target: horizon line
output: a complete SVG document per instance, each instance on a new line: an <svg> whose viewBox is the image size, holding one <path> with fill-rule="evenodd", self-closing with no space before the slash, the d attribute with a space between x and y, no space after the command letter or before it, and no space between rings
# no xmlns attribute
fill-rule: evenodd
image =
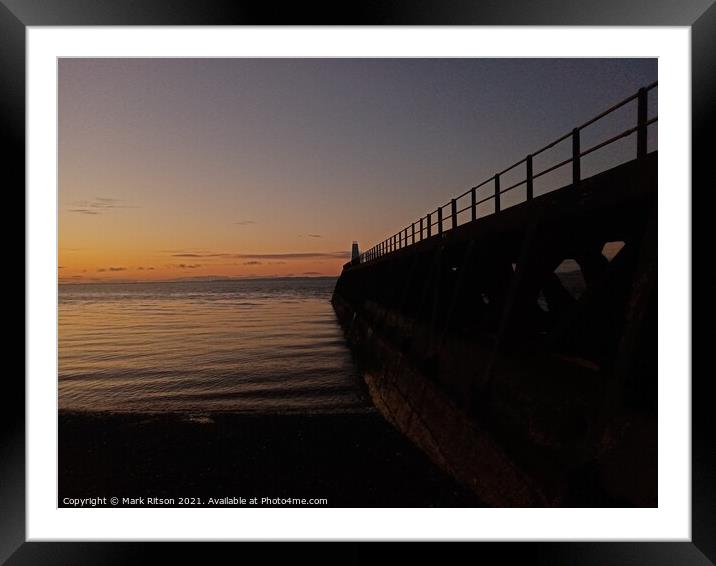
<svg viewBox="0 0 716 566"><path fill-rule="evenodd" d="M134 284L157 283L209 282L215 281L238 280L266 280L289 279L338 279L339 275L280 275L275 276L220 276L194 277L167 279L152 279L144 280L140 279L130 280L106 280L102 281L92 280L83 281L79 280L69 281L58 281L58 286L63 285L94 285L117 284Z"/></svg>

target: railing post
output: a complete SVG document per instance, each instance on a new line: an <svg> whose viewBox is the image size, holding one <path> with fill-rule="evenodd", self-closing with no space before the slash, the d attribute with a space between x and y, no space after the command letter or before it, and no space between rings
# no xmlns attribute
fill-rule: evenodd
<svg viewBox="0 0 716 566"><path fill-rule="evenodd" d="M533 169L532 156L531 154L527 156L526 165L526 200L531 200L533 197Z"/></svg>
<svg viewBox="0 0 716 566"><path fill-rule="evenodd" d="M421 217L419 223L419 231L420 241L424 240L423 239L423 229L424 231L423 217Z"/></svg>
<svg viewBox="0 0 716 566"><path fill-rule="evenodd" d="M581 160L580 153L581 155L580 142L580 132L579 128L574 128L572 132L572 154L573 184L579 183L581 179Z"/></svg>
<svg viewBox="0 0 716 566"><path fill-rule="evenodd" d="M500 177L497 173L494 178L495 179L494 196L495 203L494 206L494 212L496 213L500 212L501 207L500 204Z"/></svg>
<svg viewBox="0 0 716 566"><path fill-rule="evenodd" d="M642 158L646 156L647 152L647 128L648 102L646 89L642 87L639 89L637 98L638 102L637 117L637 158Z"/></svg>
<svg viewBox="0 0 716 566"><path fill-rule="evenodd" d="M457 210L456 199L452 198L454 199L451 199L451 207L452 225L452 229L455 229L457 226Z"/></svg>
<svg viewBox="0 0 716 566"><path fill-rule="evenodd" d="M432 229L431 215L429 212L427 215L427 236L428 238L431 237Z"/></svg>
<svg viewBox="0 0 716 566"><path fill-rule="evenodd" d="M473 221L476 220L476 189L473 187L471 190L471 218Z"/></svg>
<svg viewBox="0 0 716 566"><path fill-rule="evenodd" d="M412 234L412 244L415 244L415 222L413 222L411 226Z"/></svg>
<svg viewBox="0 0 716 566"><path fill-rule="evenodd" d="M442 207L438 207L437 212L437 218L438 234L442 234L443 227L442 224Z"/></svg>

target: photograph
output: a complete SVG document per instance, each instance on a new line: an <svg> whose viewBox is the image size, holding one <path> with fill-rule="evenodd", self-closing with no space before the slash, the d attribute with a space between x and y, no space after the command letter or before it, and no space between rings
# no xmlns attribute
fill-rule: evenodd
<svg viewBox="0 0 716 566"><path fill-rule="evenodd" d="M61 508L659 508L658 425L658 142L659 58L626 57L492 58L470 57L57 57L57 506Z"/></svg>

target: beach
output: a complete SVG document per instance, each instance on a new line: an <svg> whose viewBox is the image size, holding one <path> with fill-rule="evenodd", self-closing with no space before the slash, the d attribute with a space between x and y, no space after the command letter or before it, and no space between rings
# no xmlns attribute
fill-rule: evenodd
<svg viewBox="0 0 716 566"><path fill-rule="evenodd" d="M257 498L256 506L312 506L285 499L326 500L315 504L320 507L474 507L482 505L440 470L376 412L341 414L243 414L220 413L198 416L184 414L98 413L61 411L59 417L59 507L78 506L84 498L86 507L99 500L98 507L234 507L251 506L250 498ZM261 503L263 498L284 500L276 503ZM117 506L110 503L112 497L119 498ZM150 503L153 498L166 501Z"/></svg>

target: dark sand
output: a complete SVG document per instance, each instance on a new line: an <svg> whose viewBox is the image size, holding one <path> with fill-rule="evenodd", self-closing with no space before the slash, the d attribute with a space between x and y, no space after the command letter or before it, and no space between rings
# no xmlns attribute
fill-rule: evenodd
<svg viewBox="0 0 716 566"><path fill-rule="evenodd" d="M191 420L182 415L106 414L59 412L59 505L64 507L63 498L107 497L108 503L111 497L175 498L174 506L180 506L179 497L200 498L204 507L209 497L218 498L326 498L330 507L476 507L482 504L456 484L377 413L326 415L292 415L214 414L207 418Z"/></svg>

